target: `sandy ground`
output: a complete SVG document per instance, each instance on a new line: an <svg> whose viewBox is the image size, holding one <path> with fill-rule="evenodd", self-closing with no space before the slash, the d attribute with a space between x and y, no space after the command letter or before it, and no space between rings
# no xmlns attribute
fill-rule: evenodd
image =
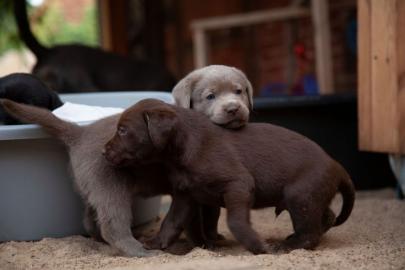
<svg viewBox="0 0 405 270"><path fill-rule="evenodd" d="M224 241L221 246L211 251L196 248L184 255L164 254L149 258L126 258L118 256L116 251L106 245L81 236L75 236L59 239L52 239L48 238L37 242L8 242L0 245L0 269L103 269L126 270L178 269L182 270L203 269L333 269L379 269L405 269L405 201L396 200L392 190L381 190L383 191L364 192L359 193L353 213L349 220L341 226L332 229L324 236L320 245L315 251L297 250L288 254L278 255L271 254L254 256L247 252L233 239L224 223L225 212L221 214L220 231L228 240ZM256 230L270 243L278 243L291 232L291 223L288 213L284 212L276 220L273 208L252 212L252 222ZM171 250L175 252L185 252L189 247L185 240L180 240ZM147 235L155 232L159 222L154 222L140 229ZM335 200L333 209L339 209L339 200Z"/></svg>

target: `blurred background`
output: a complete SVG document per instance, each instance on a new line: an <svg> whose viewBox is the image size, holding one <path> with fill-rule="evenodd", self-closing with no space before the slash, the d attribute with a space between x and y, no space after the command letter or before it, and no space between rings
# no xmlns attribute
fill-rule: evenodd
<svg viewBox="0 0 405 270"><path fill-rule="evenodd" d="M376 27L392 15L380 12L383 6L395 5L395 1L381 2L374 0L371 9L368 1L344 0L337 1L315 0L208 0L202 1L169 0L28 0L28 15L32 31L42 45L51 46L75 43L102 49L129 58L148 62L167 69L177 81L194 69L211 64L220 64L234 66L244 71L253 85L255 98L251 121L271 122L302 133L317 142L349 171L357 188L366 189L395 185L395 179L390 167L386 153L401 153L394 148L379 147L377 140L396 138L398 130L394 114L381 121L381 117L396 104L395 95L385 95L385 90L396 92L395 88L386 89L379 84L369 87L369 71L384 67L384 63L372 62L370 50L366 49L359 51L368 62L363 65L363 86L358 89L357 48L357 31L359 8L362 3L364 17L362 31L358 35L364 38L363 48L370 46L372 39L374 53L384 59L385 48L395 48L384 39L380 39L381 31L375 28L376 36L370 30L372 21ZM36 59L20 40L13 12L13 1L0 1L0 76L16 72L31 72ZM387 76L381 79L381 85L387 85L392 78ZM358 104L366 106L371 110L358 110ZM364 103L357 99L361 89ZM393 98L388 102L378 102L386 97ZM395 128L381 127L391 123ZM386 135L389 128L395 135ZM135 72L133 76L143 77Z"/></svg>
<svg viewBox="0 0 405 270"><path fill-rule="evenodd" d="M181 78L197 66L195 59L196 49L192 39L197 29L192 25L201 21L238 15L242 15L235 25L204 29L205 42L208 46L206 64L224 64L238 67L245 72L253 84L256 96L315 94L319 92L318 81L316 77L316 61L314 15L310 8L310 1L280 0L236 0L218 1L212 0L198 1L176 0L117 0L29 0L29 17L32 30L41 43L48 46L75 42L91 46L100 46L104 49L167 66L176 78ZM357 25L355 0L329 1L327 16L330 32L327 43L330 48L330 62L333 73L332 89L326 91L337 93L354 92L356 87L356 33ZM1 1L0 6L1 29L0 46L0 76L18 71L30 71L35 59L20 41L12 10L12 1ZM252 14L263 11L281 15L275 19L272 14L260 21L245 24L243 15ZM282 14L287 8L303 11L295 14Z"/></svg>

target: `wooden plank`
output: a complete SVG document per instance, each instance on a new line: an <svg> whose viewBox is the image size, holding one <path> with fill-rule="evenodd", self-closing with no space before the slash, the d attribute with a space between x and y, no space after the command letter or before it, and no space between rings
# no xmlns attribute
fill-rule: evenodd
<svg viewBox="0 0 405 270"><path fill-rule="evenodd" d="M397 111L396 107L397 103L397 73L396 44L396 0L373 0L371 7L371 52L372 56L371 79L371 89L372 93L371 100L371 114L372 124L371 128L372 136L372 150L382 152L388 152L393 153L398 151Z"/></svg>
<svg viewBox="0 0 405 270"><path fill-rule="evenodd" d="M333 65L331 49L330 26L329 21L329 17L328 0L311 0L311 7L314 29L315 58L316 64L316 72L319 88L320 94L332 94L334 91L333 86L334 82L333 75Z"/></svg>
<svg viewBox="0 0 405 270"><path fill-rule="evenodd" d="M405 25L405 1L401 0L397 1L396 10L398 15L396 24L397 30L396 52L397 54L397 68L398 96L397 103L398 125L397 127L398 133L397 137L400 150L398 153L405 154L405 34L403 33L403 29Z"/></svg>
<svg viewBox="0 0 405 270"><path fill-rule="evenodd" d="M358 56L358 117L359 121L358 124L358 132L359 150L368 150L372 149L372 139L371 102L372 95L371 86L371 11L370 0L358 0L358 50L357 48Z"/></svg>
<svg viewBox="0 0 405 270"><path fill-rule="evenodd" d="M281 8L268 10L264 11L260 11L238 14L227 16L213 17L205 19L201 19L193 21L191 25L192 29L203 29L207 30L214 29L222 29L226 28L235 27L246 26L265 22L305 17L309 16L310 14L309 10L305 8L293 7L294 8L289 7L287 8Z"/></svg>

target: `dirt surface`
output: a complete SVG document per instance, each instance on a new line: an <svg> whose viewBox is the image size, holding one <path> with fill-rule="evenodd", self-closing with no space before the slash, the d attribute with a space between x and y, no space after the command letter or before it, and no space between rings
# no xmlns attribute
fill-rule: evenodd
<svg viewBox="0 0 405 270"><path fill-rule="evenodd" d="M37 242L9 242L0 244L0 269L101 269L128 270L132 269L143 270L161 269L165 270L220 269L363 269L371 270L394 269L405 269L405 201L396 200L393 190L383 190L382 191L364 192L359 193L352 215L346 223L338 227L332 228L323 238L318 248L313 251L297 250L287 254L278 255L272 254L255 256L246 251L233 239L224 222L225 212L221 212L220 231L227 239L221 243L220 247L210 251L196 248L183 255L164 254L149 258L127 258L119 256L117 252L105 244L80 236L75 236L58 239L47 238ZM292 231L290 219L288 213L284 211L276 220L273 208L252 212L252 222L254 227L269 244L276 243L283 240ZM181 240L171 248L171 252L182 253L189 251L189 246L185 240ZM160 222L154 222L137 230L142 231L145 236L156 232ZM340 199L334 201L333 210L338 211L340 204Z"/></svg>

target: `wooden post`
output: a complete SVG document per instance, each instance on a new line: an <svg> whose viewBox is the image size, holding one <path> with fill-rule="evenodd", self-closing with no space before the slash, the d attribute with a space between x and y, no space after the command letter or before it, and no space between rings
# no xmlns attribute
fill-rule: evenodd
<svg viewBox="0 0 405 270"><path fill-rule="evenodd" d="M359 125L358 129L359 139L359 148L364 150L372 146L372 134L371 129L372 125L371 108L371 34L371 13L369 0L358 0L358 78L358 103Z"/></svg>
<svg viewBox="0 0 405 270"><path fill-rule="evenodd" d="M405 22L405 0L359 0L359 30L358 34L359 70L359 149L372 151L405 154L405 46L405 36L403 29Z"/></svg>
<svg viewBox="0 0 405 270"><path fill-rule="evenodd" d="M128 55L127 30L127 1L123 0L98 0L98 4L100 17L100 22L101 44L104 49L118 53L124 55Z"/></svg>
<svg viewBox="0 0 405 270"><path fill-rule="evenodd" d="M208 54L207 49L208 51L208 46L204 29L198 28L194 30L193 37L193 41L195 49L194 56L194 62L195 68L200 68L206 66L208 61Z"/></svg>
<svg viewBox="0 0 405 270"><path fill-rule="evenodd" d="M321 94L332 94L334 91L333 86L334 82L333 75L333 65L331 49L330 26L329 21L329 17L328 0L312 0L311 5L312 17L314 29L315 59L316 63L316 73L318 82L319 90Z"/></svg>

